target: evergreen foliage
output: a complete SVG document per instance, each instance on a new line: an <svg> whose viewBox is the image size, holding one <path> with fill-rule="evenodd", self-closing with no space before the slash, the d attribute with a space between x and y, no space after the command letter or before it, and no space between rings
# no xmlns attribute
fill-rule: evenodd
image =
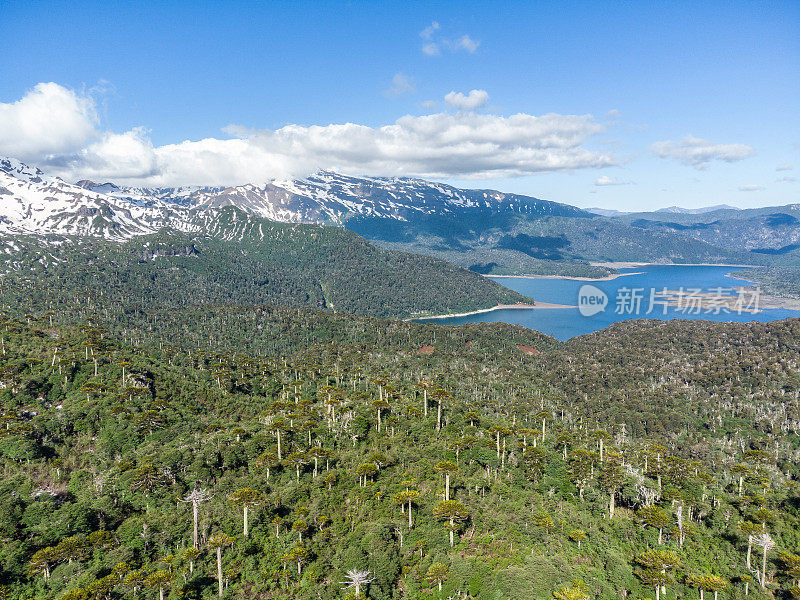
<svg viewBox="0 0 800 600"><path fill-rule="evenodd" d="M372 331L339 330L335 343L296 343L273 355L228 351L215 344L192 345L193 335L175 336L167 346L158 330L138 332L135 346L92 321L60 325L67 317L43 313L6 317L0 326L0 469L0 589L7 598L346 598L611 598L698 597L701 590L728 598L790 597L797 585L800 548L800 496L797 489L800 422L800 320L741 325L701 322L626 322L564 344L539 336L540 355L527 355L510 343L489 343L514 329L490 325L474 328L474 344L459 343L461 329L406 323L356 320ZM330 327L329 312L276 311L285 329ZM436 331L433 354L420 353L417 340Z"/></svg>

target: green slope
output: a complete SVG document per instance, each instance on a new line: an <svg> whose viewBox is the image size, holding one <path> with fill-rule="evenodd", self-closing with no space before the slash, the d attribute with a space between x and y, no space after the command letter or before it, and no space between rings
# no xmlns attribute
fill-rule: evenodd
<svg viewBox="0 0 800 600"><path fill-rule="evenodd" d="M747 577L750 599L789 598L797 592L793 570L800 544L797 451L799 321L743 325L695 322L628 322L565 344L546 342L540 355L526 355L513 346L492 349L462 343L424 356L414 344L402 344L389 327L365 347L359 334L336 345L312 345L286 358L192 348L135 348L88 324L80 329L51 327L47 314L2 321L0 463L0 595L17 600L158 598L217 598L217 555L221 559L223 597L335 600L351 597L342 583L351 569L369 571L362 593L371 600L465 598L484 600L583 599L653 598L652 581L663 578L667 598L697 598L696 576L716 575L726 588L721 598L744 599ZM766 589L752 581L761 565L760 546L747 569L748 531L767 531L776 545L766 553ZM192 508L183 499L200 489L198 548L192 550ZM288 330L301 326L288 310L281 315ZM244 536L244 499L250 497L249 528ZM450 345L455 328L437 328ZM669 559L670 567L651 566L653 557ZM488 324L479 329L502 336L505 330ZM318 313L323 330L331 313ZM408 332L424 326L405 322ZM213 543L225 540L218 555Z"/></svg>
<svg viewBox="0 0 800 600"><path fill-rule="evenodd" d="M670 229L637 227L622 219L612 219L585 214L574 216L553 216L532 214L473 212L451 215L422 215L401 223L383 219L363 219L346 222L346 226L382 246L446 259L458 265L485 273L506 274L554 274L580 276L604 276L608 271L590 266L589 262L625 261L667 263L722 263L763 264L773 261L772 257L751 254L738 246L710 243L692 236L689 232Z"/></svg>
<svg viewBox="0 0 800 600"><path fill-rule="evenodd" d="M762 292L771 295L784 298L796 299L800 299L800 267L792 266L774 266L770 267L760 267L735 271L734 275L759 284Z"/></svg>
<svg viewBox="0 0 800 600"><path fill-rule="evenodd" d="M261 304L318 308L383 317L402 317L470 311L502 304L530 300L479 275L437 259L381 249L348 231L331 227L280 224L244 215L228 208L209 230L211 235L194 235L166 230L151 236L138 237L122 244L87 238L64 241L9 237L2 241L2 258L8 272L0 281L0 289L9 302L24 302L31 296L50 303L63 303L79 292L101 295L127 310L175 308L204 304L247 305Z"/></svg>
<svg viewBox="0 0 800 600"><path fill-rule="evenodd" d="M800 260L800 205L792 205L739 210L725 209L701 214L641 213L614 217L615 221L650 231L656 231L672 233L676 232L719 247L746 252L753 257L750 262L757 264L776 264L797 265Z"/></svg>

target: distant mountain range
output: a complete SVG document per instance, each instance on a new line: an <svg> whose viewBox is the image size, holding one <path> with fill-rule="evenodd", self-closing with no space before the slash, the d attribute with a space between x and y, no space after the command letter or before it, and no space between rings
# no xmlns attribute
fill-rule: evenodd
<svg viewBox="0 0 800 600"><path fill-rule="evenodd" d="M9 158L0 160L0 234L62 234L99 237L119 242L167 228L188 233L212 234L222 208L233 207L244 214L279 222L331 225L346 228L385 248L433 256L482 273L510 274L519 273L602 275L605 270L590 266L588 262L629 261L674 263L723 262L768 264L797 261L800 241L800 224L795 206L764 209L741 210L723 205L699 209L667 208L651 213L619 213L602 209L583 210L573 206L494 190L470 190L412 178L350 177L324 170L305 179L223 187L139 188L83 180L74 185L48 176L38 169Z"/></svg>
<svg viewBox="0 0 800 600"><path fill-rule="evenodd" d="M712 245L736 251L744 251L752 255L757 255L796 260L800 246L800 204L791 204L786 206L749 209L739 209L724 207L700 213L670 213L660 212L627 214L614 218L618 221L638 228L664 233L679 232Z"/></svg>
<svg viewBox="0 0 800 600"><path fill-rule="evenodd" d="M738 210L737 208L729 205L721 204L712 206L690 209L677 206L672 206L659 209L653 212L662 213L693 214L703 214L720 210L728 209L733 210ZM584 209L590 213L608 217L619 216L633 213L619 210L596 207Z"/></svg>
<svg viewBox="0 0 800 600"><path fill-rule="evenodd" d="M127 238L151 232L166 225L191 229L198 215L231 205L245 212L279 222L324 224L341 226L354 219L376 218L409 221L420 215L443 215L482 211L557 216L589 216L583 210L574 207L529 197L490 190L464 190L442 184L407 178L353 178L330 172L321 172L307 179L225 187L139 188L83 180L74 185L46 175L39 169L8 158L0 159L0 233L63 233L100 236L114 239Z"/></svg>
<svg viewBox="0 0 800 600"><path fill-rule="evenodd" d="M721 204L712 206L691 209L674 206L659 209L654 212L689 214L703 214L720 210L738 210L737 208L729 205Z"/></svg>

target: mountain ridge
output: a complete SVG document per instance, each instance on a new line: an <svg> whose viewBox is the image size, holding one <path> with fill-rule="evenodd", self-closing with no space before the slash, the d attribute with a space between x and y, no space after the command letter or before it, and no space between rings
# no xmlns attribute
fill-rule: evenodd
<svg viewBox="0 0 800 600"><path fill-rule="evenodd" d="M212 232L220 210L232 206L244 213L276 222L330 225L351 230L379 246L438 258L484 274L548 274L602 276L609 272L590 266L591 262L627 261L668 263L725 262L761 264L797 262L800 225L787 206L789 216L768 216L784 209L760 209L766 222L757 238L742 235L742 226L753 211L717 207L705 212L628 213L604 216L561 203L487 189L464 189L414 178L353 177L325 170L300 180L278 180L227 187L136 188L84 179L73 185L13 159L0 159L0 235L45 234L96 236L120 242L166 228L195 233ZM725 219L724 227L709 226L709 220Z"/></svg>

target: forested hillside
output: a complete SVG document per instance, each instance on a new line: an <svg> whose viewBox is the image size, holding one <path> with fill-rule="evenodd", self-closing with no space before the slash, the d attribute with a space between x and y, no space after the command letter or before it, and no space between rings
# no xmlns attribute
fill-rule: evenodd
<svg viewBox="0 0 800 600"><path fill-rule="evenodd" d="M209 340L199 346L168 344L182 339L142 330L139 347L125 343L89 320L79 327L50 325L70 316L55 312L5 319L0 328L0 462L4 476L0 488L0 595L9 598L343 598L357 594L370 598L588 599L697 597L702 592L726 598L787 598L797 594L800 542L798 352L800 321L739 325L699 322L629 322L562 344L522 329L482 325L467 329L364 319L337 330L335 314L286 310L264 313L284 331L327 330L336 344L297 338L290 349L270 356L221 351Z"/></svg>
<svg viewBox="0 0 800 600"><path fill-rule="evenodd" d="M591 267L587 261L625 261L686 264L696 263L773 264L777 257L748 252L738 247L715 245L693 237L686 231L662 229L647 229L620 220L588 215L558 216L517 213L472 212L454 215L420 215L406 223L381 218L355 219L347 222L347 227L382 246L436 256L462 266L496 274L556 274L603 276L598 267Z"/></svg>
<svg viewBox="0 0 800 600"><path fill-rule="evenodd" d="M764 293L787 298L800 298L800 267L784 266L775 266L773 267L758 267L736 271L735 275L751 281L757 282Z"/></svg>
<svg viewBox="0 0 800 600"><path fill-rule="evenodd" d="M790 204L785 206L776 206L746 209L723 208L698 214L665 212L645 213L633 213L614 217L615 221L651 231L677 232L719 247L751 253L758 264L764 264L762 260L756 260L759 256L768 258L768 264L797 265L800 236L800 205Z"/></svg>
<svg viewBox="0 0 800 600"><path fill-rule="evenodd" d="M0 281L0 294L8 304L68 307L78 294L98 299L105 307L127 314L154 309L173 309L202 305L270 305L319 308L384 317L405 317L467 311L530 300L481 276L438 259L379 249L351 232L333 227L282 224L247 215L230 207L220 212L208 235L187 234L171 230L134 238L121 244L97 238L83 238L19 236L0 239L0 256L5 274Z"/></svg>

